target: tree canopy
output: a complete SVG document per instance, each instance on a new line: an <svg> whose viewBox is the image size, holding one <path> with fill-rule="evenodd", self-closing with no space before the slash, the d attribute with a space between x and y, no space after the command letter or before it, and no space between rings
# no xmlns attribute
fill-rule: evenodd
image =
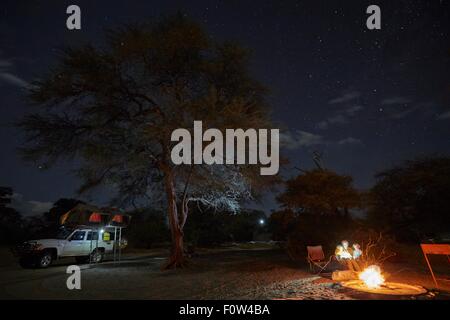
<svg viewBox="0 0 450 320"><path fill-rule="evenodd" d="M286 189L276 198L282 207L270 216L269 225L274 240L285 240L288 253L294 259L305 256L304 248L308 245L322 245L328 249L335 245L336 241L343 236L348 236L355 224L348 210L361 207L361 195L352 185L352 177L345 175L340 175L330 170L321 167L319 162L315 161L318 168L305 171L293 178L286 181Z"/></svg>
<svg viewBox="0 0 450 320"><path fill-rule="evenodd" d="M433 233L445 231L449 233L450 219L450 204L450 157L427 157L407 161L400 165L377 174L377 181L371 192L371 209L368 214L373 223L394 233L401 233L407 229L419 237L429 233Z"/></svg>
<svg viewBox="0 0 450 320"><path fill-rule="evenodd" d="M27 134L27 146L22 150L26 159L51 165L58 160L78 158L81 164L78 173L83 182L80 191L86 191L102 184L109 184L117 191L114 203L135 204L141 201L153 202L162 194L167 207L174 245L173 254L168 266L183 265L182 247L183 229L188 213L189 202L194 201L210 206L238 211L240 201L252 197L260 186L266 185L259 173L259 166L231 165L175 165L170 161L171 133L178 128L192 128L193 120L203 120L203 127L224 130L228 128L271 128L265 96L267 90L248 72L248 51L230 42L219 43L209 38L199 25L179 14L149 24L131 25L108 31L105 43L64 49L56 66L32 85L29 94L30 102L40 108L25 117L19 124Z"/></svg>
<svg viewBox="0 0 450 320"><path fill-rule="evenodd" d="M291 209L296 212L321 215L347 215L350 208L356 208L360 206L360 195L357 190L352 187L352 176L340 175L332 171L324 169L315 169L307 171L286 182L286 190L276 198L283 207Z"/></svg>

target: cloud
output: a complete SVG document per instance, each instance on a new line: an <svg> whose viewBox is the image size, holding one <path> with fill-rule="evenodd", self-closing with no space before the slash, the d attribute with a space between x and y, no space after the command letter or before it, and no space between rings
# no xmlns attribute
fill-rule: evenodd
<svg viewBox="0 0 450 320"><path fill-rule="evenodd" d="M404 118L419 108L419 106L418 105L405 109L412 101L411 99L401 96L395 96L393 97L392 97L381 100L380 104L384 106L390 106L392 107L388 110L386 109L388 113L388 116L392 119L402 119Z"/></svg>
<svg viewBox="0 0 450 320"><path fill-rule="evenodd" d="M12 85L22 88L29 88L30 86L30 84L26 81L8 72L2 72L1 70L0 75L0 79Z"/></svg>
<svg viewBox="0 0 450 320"><path fill-rule="evenodd" d="M436 117L440 120L450 119L450 110L448 111L443 113L437 116L439 117Z"/></svg>
<svg viewBox="0 0 450 320"><path fill-rule="evenodd" d="M339 97L337 97L328 101L329 104L338 104L351 101L357 98L361 95L361 93L357 91L353 91L346 93Z"/></svg>
<svg viewBox="0 0 450 320"><path fill-rule="evenodd" d="M434 114L433 110L435 110L435 106L433 102L414 102L411 100L407 100L410 102L406 102L406 98L402 100L399 96L395 99L393 98L382 100L381 104L388 105L390 106L384 109L388 118L395 120L402 119L415 112L420 113L425 117ZM404 101L404 103L401 103L398 101ZM394 103L395 101L399 103Z"/></svg>
<svg viewBox="0 0 450 320"><path fill-rule="evenodd" d="M53 206L53 202L44 202L32 200L26 200L23 195L18 193L14 193L11 197L11 202L9 206L15 209L19 212L25 216L28 216L32 215L41 214L49 210Z"/></svg>
<svg viewBox="0 0 450 320"><path fill-rule="evenodd" d="M337 142L338 145L355 145L362 144L362 141L359 139L352 137L348 137L343 139L342 139Z"/></svg>
<svg viewBox="0 0 450 320"><path fill-rule="evenodd" d="M345 108L336 112L336 114L324 120L319 122L317 125L318 128L323 130L328 128L331 125L337 124L339 125L343 125L349 123L351 119L350 118L355 116L357 112L362 111L363 107L358 105L354 105Z"/></svg>
<svg viewBox="0 0 450 320"><path fill-rule="evenodd" d="M354 116L355 114L363 109L363 107L359 105L353 105L355 106L351 106L344 110L345 113L349 116Z"/></svg>
<svg viewBox="0 0 450 320"><path fill-rule="evenodd" d="M20 88L28 88L31 86L30 85L27 81L12 73L10 70L13 66L13 62L10 60L4 59L0 59L0 81L2 81L14 86L16 86Z"/></svg>
<svg viewBox="0 0 450 320"><path fill-rule="evenodd" d="M392 97L384 99L381 102L382 105L386 105L401 104L410 103L411 101L410 99L405 97L399 96L394 96L396 97Z"/></svg>
<svg viewBox="0 0 450 320"><path fill-rule="evenodd" d="M421 107L417 106L412 108L411 108L401 111L394 113L390 115L390 118L395 119L401 119L405 117L416 110L417 110Z"/></svg>
<svg viewBox="0 0 450 320"><path fill-rule="evenodd" d="M328 128L329 125L336 124L345 124L349 122L348 118L343 115L342 115L339 114L334 116L320 122L316 125L321 129L325 129Z"/></svg>
<svg viewBox="0 0 450 320"><path fill-rule="evenodd" d="M281 147L292 150L297 149L301 147L307 147L315 145L325 144L326 143L321 135L315 134L300 130L298 130L293 133L289 132L280 134Z"/></svg>
<svg viewBox="0 0 450 320"><path fill-rule="evenodd" d="M286 149L293 150L298 149L302 147L308 147L320 145L336 145L340 146L355 145L362 145L363 143L361 140L354 137L347 137L339 140L331 141L327 140L321 135L308 132L300 130L296 130L295 132L280 133L280 141L281 147Z"/></svg>

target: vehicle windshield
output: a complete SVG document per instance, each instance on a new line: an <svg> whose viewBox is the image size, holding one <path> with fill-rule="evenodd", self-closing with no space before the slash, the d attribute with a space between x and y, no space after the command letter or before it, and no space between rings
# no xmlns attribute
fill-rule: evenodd
<svg viewBox="0 0 450 320"><path fill-rule="evenodd" d="M72 233L73 229L63 227L59 229L56 235L56 239L62 240L67 239L68 236Z"/></svg>

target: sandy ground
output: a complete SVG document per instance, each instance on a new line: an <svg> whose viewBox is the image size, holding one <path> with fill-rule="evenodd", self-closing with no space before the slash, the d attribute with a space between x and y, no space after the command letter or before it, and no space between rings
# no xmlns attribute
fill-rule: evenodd
<svg viewBox="0 0 450 320"><path fill-rule="evenodd" d="M47 269L21 269L13 258L3 251L0 267L0 298L5 299L335 299L339 300L356 299L382 299L390 297L372 295L345 289L325 275L321 277L310 274L306 266L293 264L283 251L265 248L245 249L228 248L220 250L208 250L193 258L187 269L160 272L160 267L167 253L163 250L156 250L124 254L122 263L107 262L94 266L82 265L81 278L81 290L68 290L66 286L66 267L75 262L70 259L62 260ZM434 290L434 285L427 271L426 266L397 264L389 264L384 267L391 275L388 280L420 285L432 290L427 294L413 299L450 299L450 284L447 271L447 281L442 281L440 291ZM414 297L400 297L405 300Z"/></svg>

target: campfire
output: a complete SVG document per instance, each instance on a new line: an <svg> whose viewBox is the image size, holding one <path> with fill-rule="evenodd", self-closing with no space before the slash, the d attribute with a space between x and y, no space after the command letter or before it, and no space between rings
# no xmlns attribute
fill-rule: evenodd
<svg viewBox="0 0 450 320"><path fill-rule="evenodd" d="M423 287L419 286L404 284L405 283L386 282L381 270L381 268L377 265L371 265L358 274L359 279L355 280L346 281L342 283L343 286L352 289L369 293L381 294L390 295L415 295L427 293Z"/></svg>
<svg viewBox="0 0 450 320"><path fill-rule="evenodd" d="M370 242L365 246L364 250L356 243L351 246L347 240L343 240L336 248L335 253L336 259L347 269L343 271L339 270L332 272L332 279L341 282L342 286L352 289L369 293L391 295L416 295L426 293L426 291L423 287L399 283L387 282L385 278L389 276L383 273L381 268L378 264L387 258L382 259L381 255L377 255L371 254L372 249L375 247L376 243ZM368 264L370 265L362 270L363 266ZM381 250L382 254L385 251Z"/></svg>
<svg viewBox="0 0 450 320"><path fill-rule="evenodd" d="M363 281L365 285L369 288L377 288L384 284L385 280L383 275L382 275L380 267L376 265L371 265L365 269L358 275L359 279Z"/></svg>

